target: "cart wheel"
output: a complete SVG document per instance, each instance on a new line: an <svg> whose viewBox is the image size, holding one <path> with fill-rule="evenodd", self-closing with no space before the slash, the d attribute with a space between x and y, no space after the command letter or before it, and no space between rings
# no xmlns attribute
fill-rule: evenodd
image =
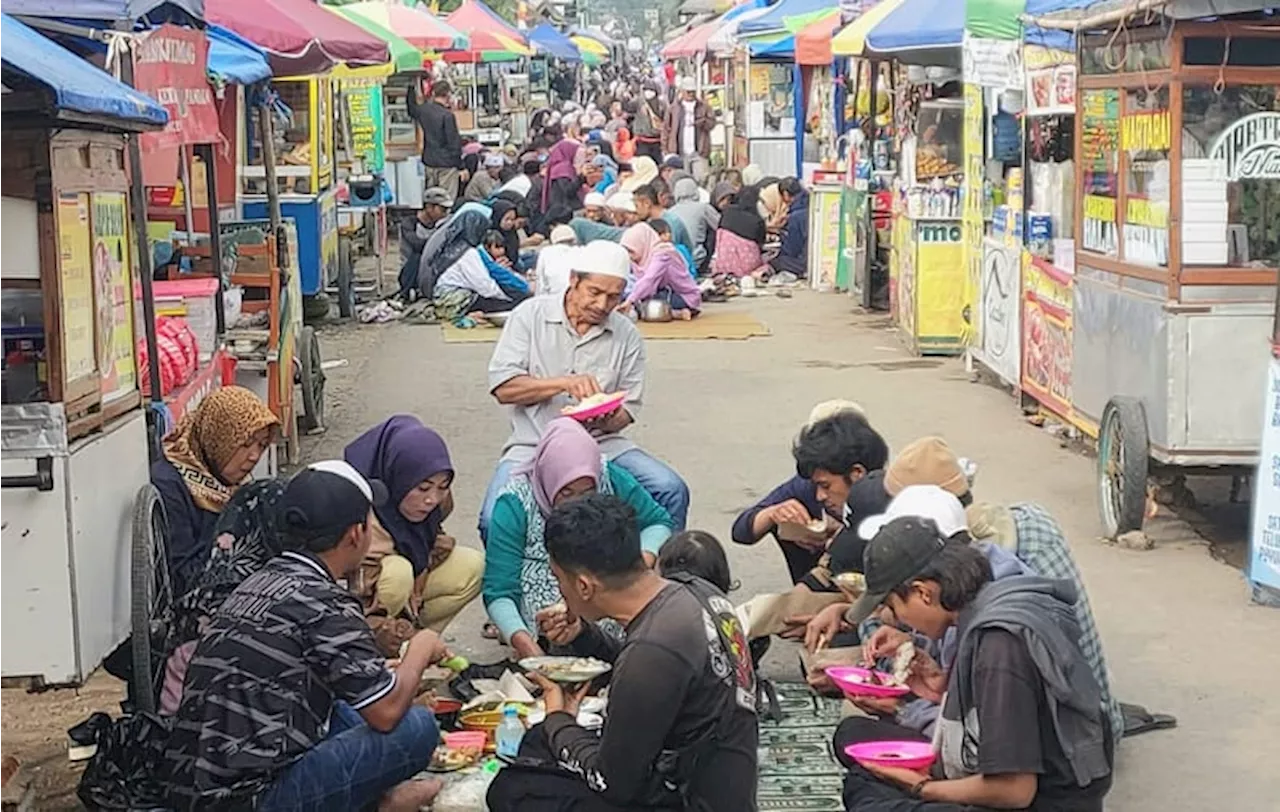
<svg viewBox="0 0 1280 812"><path fill-rule="evenodd" d="M303 296L303 319L306 324L327 320L330 314L330 301L328 295L322 291L316 294Z"/></svg>
<svg viewBox="0 0 1280 812"><path fill-rule="evenodd" d="M343 318L349 318L353 315L355 304L354 281L353 248L351 239L343 237L339 237L338 269L336 282L337 288L339 314Z"/></svg>
<svg viewBox="0 0 1280 812"><path fill-rule="evenodd" d="M167 561L166 543L168 527L164 506L155 487L149 484L141 489L136 497L132 524L131 603L132 696L138 709L149 712L156 712L164 672L164 646L173 607L173 596Z"/></svg>
<svg viewBox="0 0 1280 812"><path fill-rule="evenodd" d="M1106 536L1113 539L1122 534L1141 529L1145 512L1149 459L1149 445L1145 410L1138 400L1128 397L1116 397L1109 401L1104 411L1099 434L1098 462L1099 502L1102 522Z"/></svg>
<svg viewBox="0 0 1280 812"><path fill-rule="evenodd" d="M304 326L297 337L297 357L299 361L299 379L302 395L303 413L297 417L300 430L304 433L311 433L323 428L325 375L323 369L319 341L313 327Z"/></svg>

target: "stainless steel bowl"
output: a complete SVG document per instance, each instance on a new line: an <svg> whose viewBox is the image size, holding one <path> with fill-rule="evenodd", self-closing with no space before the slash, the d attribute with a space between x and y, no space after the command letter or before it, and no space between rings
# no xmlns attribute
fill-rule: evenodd
<svg viewBox="0 0 1280 812"><path fill-rule="evenodd" d="M669 303L658 299L649 299L642 303L640 310L640 317L643 321L650 322L667 322L672 321L673 317Z"/></svg>
<svg viewBox="0 0 1280 812"><path fill-rule="evenodd" d="M485 319L494 325L501 328L505 325L510 314L510 311L505 312L489 313L485 315Z"/></svg>

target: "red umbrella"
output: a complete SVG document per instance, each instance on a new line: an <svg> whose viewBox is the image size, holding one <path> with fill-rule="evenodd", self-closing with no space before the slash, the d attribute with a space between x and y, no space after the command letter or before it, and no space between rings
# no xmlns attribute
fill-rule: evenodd
<svg viewBox="0 0 1280 812"><path fill-rule="evenodd" d="M521 46L529 46L526 37L519 31L494 12L480 0L463 0L460 6L445 18L447 23L470 37L470 52L479 53L490 51L509 51L513 41Z"/></svg>
<svg viewBox="0 0 1280 812"><path fill-rule="evenodd" d="M310 0L205 0L205 19L229 29L262 48L266 52L274 77L300 76L323 73L340 62L355 67L382 64L389 60L388 44L354 24L320 7Z"/></svg>

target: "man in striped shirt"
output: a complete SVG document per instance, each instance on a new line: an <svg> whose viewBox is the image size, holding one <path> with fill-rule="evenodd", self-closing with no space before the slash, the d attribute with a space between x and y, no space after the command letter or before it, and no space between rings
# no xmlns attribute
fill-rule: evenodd
<svg viewBox="0 0 1280 812"><path fill-rule="evenodd" d="M367 480L343 461L327 461L311 465L292 478L281 499L278 525L285 535L284 552L242 582L218 610L199 641L185 678L183 695L165 756L169 766L168 799L175 810L294 810L349 809L416 810L429 803L440 787L438 782L409 780L427 765L438 741L438 728L430 712L412 704L423 669L449 655L439 637L429 630L416 634L394 671L381 656L358 600L338 580L355 571L369 548L369 519L373 507L388 497L383 484Z"/></svg>

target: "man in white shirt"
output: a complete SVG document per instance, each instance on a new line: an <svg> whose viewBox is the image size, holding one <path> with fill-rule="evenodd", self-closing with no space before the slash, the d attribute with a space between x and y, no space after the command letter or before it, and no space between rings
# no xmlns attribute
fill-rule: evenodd
<svg viewBox="0 0 1280 812"><path fill-rule="evenodd" d="M535 271L535 293L540 296L547 295L563 296L569 285L573 254L577 251L576 236L572 228L566 225L558 225L550 232L550 244L539 251Z"/></svg>
<svg viewBox="0 0 1280 812"><path fill-rule="evenodd" d="M715 123L715 115L706 102L697 97L697 82L691 76L680 79L680 96L676 102L669 106L664 123L662 145L663 153L678 155L684 160L684 165L699 182L705 177L710 151L710 135Z"/></svg>

